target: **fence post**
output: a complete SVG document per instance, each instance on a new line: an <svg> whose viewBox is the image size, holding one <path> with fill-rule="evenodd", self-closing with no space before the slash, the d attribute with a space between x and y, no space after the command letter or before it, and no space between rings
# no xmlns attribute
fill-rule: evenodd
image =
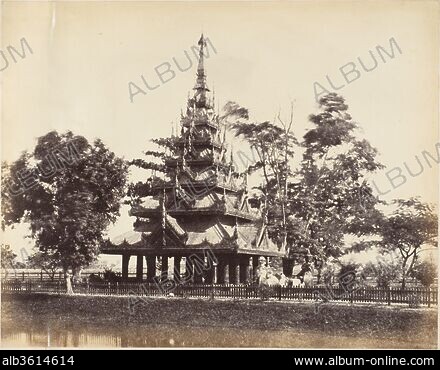
<svg viewBox="0 0 440 370"><path fill-rule="evenodd" d="M427 289L428 297L428 307L431 307L431 296L430 287L429 285Z"/></svg>
<svg viewBox="0 0 440 370"><path fill-rule="evenodd" d="M389 286L387 290L387 303L389 307L391 304L391 287Z"/></svg>
<svg viewBox="0 0 440 370"><path fill-rule="evenodd" d="M116 285L116 294L119 295L119 284L117 280Z"/></svg>
<svg viewBox="0 0 440 370"><path fill-rule="evenodd" d="M26 280L25 279L25 273L23 270L22 275L22 281Z"/></svg>
<svg viewBox="0 0 440 370"><path fill-rule="evenodd" d="M86 294L89 294L89 279L87 279L86 282Z"/></svg>
<svg viewBox="0 0 440 370"><path fill-rule="evenodd" d="M279 285L278 295L278 299L281 301L282 297L282 287L283 286Z"/></svg>
<svg viewBox="0 0 440 370"><path fill-rule="evenodd" d="M40 281L43 281L43 273L44 272L40 271Z"/></svg>

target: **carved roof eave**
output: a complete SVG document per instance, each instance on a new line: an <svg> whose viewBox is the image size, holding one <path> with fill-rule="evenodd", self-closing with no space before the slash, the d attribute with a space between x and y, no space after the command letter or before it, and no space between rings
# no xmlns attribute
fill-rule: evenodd
<svg viewBox="0 0 440 370"><path fill-rule="evenodd" d="M211 165L217 165L217 166L225 168L225 169L229 168L229 164L224 162L218 161L212 158L203 158L201 159L188 159L185 161L189 164L198 165L202 165L206 164ZM175 167L182 164L182 159L180 158L176 158L174 159L169 159L165 161L165 165L169 167Z"/></svg>
<svg viewBox="0 0 440 370"><path fill-rule="evenodd" d="M243 248L219 246L209 246L205 244L201 244L199 245L190 245L183 247L165 246L152 246L148 248L138 246L118 247L106 246L101 248L101 253L112 255L120 255L127 254L134 255L138 254L145 255L164 255L177 256L181 255L183 256L205 251L205 250L209 249L218 254L224 254L235 255L237 254L253 256L283 257L285 255L282 251L266 250L261 250L253 248Z"/></svg>
<svg viewBox="0 0 440 370"><path fill-rule="evenodd" d="M198 119L194 120L194 125L197 126L208 126L212 128L217 130L220 128L218 124L209 120L209 117L205 117ZM191 120L188 120L183 122L183 126L185 127L189 127L190 125Z"/></svg>
<svg viewBox="0 0 440 370"><path fill-rule="evenodd" d="M192 143L193 145L208 146L213 146L218 149L219 149L222 147L222 143L221 143L217 141L212 141L212 140L208 138L206 139L192 139ZM176 143L178 147L183 147L185 146L185 142L186 141L182 140Z"/></svg>
<svg viewBox="0 0 440 370"><path fill-rule="evenodd" d="M258 221L260 216L249 214L245 212L234 210L225 210L220 208L212 207L205 207L207 208L202 208L174 210L167 210L167 213L172 216L193 215L222 215L231 216L250 221ZM160 209L144 209L142 210L130 210L130 216L144 217L148 218L149 217L160 216Z"/></svg>
<svg viewBox="0 0 440 370"><path fill-rule="evenodd" d="M210 185L210 187L213 190L217 189L221 191L224 189L231 192L242 192L246 190L243 185L230 185L220 181L219 181L214 185ZM165 189L166 190L170 190L175 188L175 182L169 182L168 184L155 186L151 187L151 194L153 195L157 194ZM189 182L186 183L181 181L180 186L184 188L190 187L195 189L202 188L206 188L206 182L202 180L199 181Z"/></svg>
<svg viewBox="0 0 440 370"><path fill-rule="evenodd" d="M264 231L264 226L257 237L256 243L245 247L239 246L237 234L230 236L224 236L218 243L211 243L205 238L202 242L195 244L186 244L186 240L177 234L167 221L167 229L168 239L173 240L173 244L167 245L156 244L161 237L161 229L160 228L154 233L149 236L142 233L141 241L130 243L126 240L119 244L114 244L108 240L101 246L101 253L118 255L125 254L167 254L182 255L210 249L217 253L228 254L241 254L267 256L275 256L280 257L284 256L284 252L277 249L260 249L262 240L267 236Z"/></svg>

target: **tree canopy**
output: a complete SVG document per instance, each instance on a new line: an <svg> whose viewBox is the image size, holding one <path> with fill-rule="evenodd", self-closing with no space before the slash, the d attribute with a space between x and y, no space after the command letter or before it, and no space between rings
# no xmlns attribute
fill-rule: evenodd
<svg viewBox="0 0 440 370"><path fill-rule="evenodd" d="M23 152L19 159L9 165L3 162L2 175L6 185L2 187L2 228L21 222L29 223L30 234L41 253L45 253L60 261L63 269L77 270L93 262L99 253L99 248L103 241L103 233L110 224L114 222L119 215L120 201L124 197L127 172L127 165L125 161L114 154L98 139L90 144L84 137L68 132L63 134L53 131L39 138L33 152Z"/></svg>
<svg viewBox="0 0 440 370"><path fill-rule="evenodd" d="M303 157L295 181L289 184L290 213L288 230L292 230L289 240L291 257L304 252L313 257L318 268L330 257L338 257L343 253L344 237L349 234L361 236L375 233L379 229L383 214L376 208L379 202L367 180L367 175L384 167L376 160L377 150L371 146L367 140L357 138L356 131L359 126L351 117L343 97L332 93L320 98L320 112L309 117L312 127L306 133L301 144L304 150Z"/></svg>
<svg viewBox="0 0 440 370"><path fill-rule="evenodd" d="M371 146L367 140L357 138L356 133L358 126L348 112L348 107L343 98L332 92L319 100L320 112L309 117L311 125L299 144L292 131L293 117L293 109L290 118L290 122L286 123L278 117L274 122L241 122L233 126L237 136L246 139L259 155L259 159L250 170L262 170L264 181L260 188L262 195L253 201L267 203L267 214L271 237L276 241L286 245L286 257L292 259L301 255L301 259L312 260L319 269L329 257L339 257L343 252L344 238L347 234L368 235L378 230L382 216L381 212L376 208L379 203L366 179L367 175L384 167L376 160L377 150ZM292 168L295 152L303 152L300 166Z"/></svg>
<svg viewBox="0 0 440 370"><path fill-rule="evenodd" d="M437 237L438 219L433 206L422 202L416 198L409 199L399 199L394 201L396 208L392 214L386 217L381 227L381 233L382 239L379 245L383 253L389 253L396 252L400 254L402 263L401 261L402 288L404 288L407 279L413 272L423 246L427 246L438 247Z"/></svg>

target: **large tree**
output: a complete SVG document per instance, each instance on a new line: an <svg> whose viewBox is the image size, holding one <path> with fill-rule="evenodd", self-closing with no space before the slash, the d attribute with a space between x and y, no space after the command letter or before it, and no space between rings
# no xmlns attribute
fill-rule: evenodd
<svg viewBox="0 0 440 370"><path fill-rule="evenodd" d="M382 214L376 207L379 202L367 180L368 175L384 167L376 160L377 150L371 146L367 140L357 138L358 123L353 121L343 97L331 93L321 98L319 103L321 111L308 117L313 126L305 133L301 145L304 149L303 158L295 182L289 184L290 213L288 230L291 230L288 241L291 259L305 254L307 259L313 261L319 272L329 257L337 258L343 254L347 235L363 236L377 233L382 219Z"/></svg>
<svg viewBox="0 0 440 370"><path fill-rule="evenodd" d="M13 164L3 164L2 168L4 185L2 189L2 228L22 222L28 223L30 227L30 236L35 240L35 244L38 249L60 261L64 270L72 269L75 273L95 260L99 252L99 247L103 241L103 234L109 225L114 222L119 215L120 201L124 197L127 174L127 165L123 159L119 158L99 140L89 143L84 137L75 135L70 131L63 134L53 131L39 138L33 153L25 152Z"/></svg>
<svg viewBox="0 0 440 370"><path fill-rule="evenodd" d="M401 265L402 289L404 289L406 284L407 278L412 275L421 251L424 246L438 247L437 236L438 222L437 215L434 211L433 206L422 202L416 198L411 198L406 200L399 199L394 202L396 209L385 219L381 229L382 240L379 245L383 252L388 253L398 253L401 258Z"/></svg>
<svg viewBox="0 0 440 370"><path fill-rule="evenodd" d="M292 172L290 163L294 155L294 148L298 143L292 131L293 119L293 107L291 107L289 122L284 122L281 118L279 113L272 123L268 121L260 122L249 122L243 121L235 123L231 126L234 131L236 136L245 140L249 143L251 147L257 154L258 160L247 169L249 173L261 171L263 178L263 184L259 187L260 193L255 194L253 199L251 199L251 204L259 206L264 205L264 213L268 220L270 237L285 251L287 242L287 221L288 213L287 209L288 199L288 185L291 178Z"/></svg>
<svg viewBox="0 0 440 370"><path fill-rule="evenodd" d="M378 201L366 179L368 174L383 167L376 161L377 151L365 140L357 139L355 134L358 126L348 113L348 107L341 96L333 93L319 99L321 112L310 116L312 127L307 131L299 145L304 154L299 168L291 169L292 162L297 143L292 131L292 112L288 123L284 123L278 116L274 123L241 123L234 126L237 135L247 140L259 155L259 160L251 169L261 169L265 180L261 187L262 197L256 200L265 202L270 226L270 236L276 241L286 246L286 257L283 271L289 276L295 261L310 263L314 262L319 272L329 257L338 257L343 253L344 239L349 234L360 236L377 232L382 215L376 208Z"/></svg>

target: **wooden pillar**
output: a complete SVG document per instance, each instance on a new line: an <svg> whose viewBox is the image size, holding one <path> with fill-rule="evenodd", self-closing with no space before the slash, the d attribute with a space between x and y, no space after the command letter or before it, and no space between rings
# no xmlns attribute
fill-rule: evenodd
<svg viewBox="0 0 440 370"><path fill-rule="evenodd" d="M197 258L194 259L193 265L194 279L194 283L197 284L202 284L203 282L203 274L204 270L203 269L205 266L204 256L202 255L197 255ZM197 262L197 268L194 266Z"/></svg>
<svg viewBox="0 0 440 370"><path fill-rule="evenodd" d="M131 256L127 254L123 254L122 257L122 279L123 281L127 281L128 279L128 269L130 257Z"/></svg>
<svg viewBox="0 0 440 370"><path fill-rule="evenodd" d="M258 281L258 272L259 260L259 256L253 256L252 259L252 281L255 283L259 282Z"/></svg>
<svg viewBox="0 0 440 370"><path fill-rule="evenodd" d="M193 262L190 258L186 257L185 258L185 266L186 270L185 275L185 281L192 282L193 282L194 278L194 269Z"/></svg>
<svg viewBox="0 0 440 370"><path fill-rule="evenodd" d="M147 281L150 283L152 283L154 278L156 275L156 257L154 256L148 256L146 257L147 263Z"/></svg>
<svg viewBox="0 0 440 370"><path fill-rule="evenodd" d="M217 274L216 284L224 284L226 280L226 269L227 265L224 257L222 256L221 255L218 259Z"/></svg>
<svg viewBox="0 0 440 370"><path fill-rule="evenodd" d="M136 275L136 280L140 282L142 282L143 278L143 256L141 255L137 255Z"/></svg>
<svg viewBox="0 0 440 370"><path fill-rule="evenodd" d="M180 281L181 277L180 264L181 266L181 258L180 256L178 257L174 257L173 260L174 260L173 277L174 281Z"/></svg>
<svg viewBox="0 0 440 370"><path fill-rule="evenodd" d="M238 280L238 276L237 272L238 264L237 257L235 256L231 256L229 260L229 283L232 284L237 284Z"/></svg>
<svg viewBox="0 0 440 370"><path fill-rule="evenodd" d="M161 259L161 279L162 281L167 279L168 277L168 257L166 256L162 256Z"/></svg>
<svg viewBox="0 0 440 370"><path fill-rule="evenodd" d="M240 261L239 269L239 273L240 283L244 284L248 282L249 278L249 257L245 255L246 256L241 256Z"/></svg>
<svg viewBox="0 0 440 370"><path fill-rule="evenodd" d="M216 267L212 261L208 261L208 258L210 257L206 257L205 260L205 269L204 273L205 281L206 284L213 284L215 280L215 271Z"/></svg>

